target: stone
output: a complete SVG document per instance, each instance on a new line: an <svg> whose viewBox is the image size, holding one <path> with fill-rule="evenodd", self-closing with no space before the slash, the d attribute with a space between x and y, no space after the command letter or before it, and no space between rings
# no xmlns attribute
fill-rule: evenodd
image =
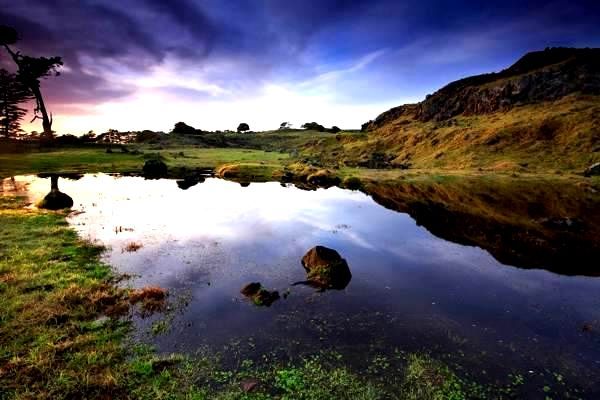
<svg viewBox="0 0 600 400"><path fill-rule="evenodd" d="M253 303L258 306L264 306L268 307L274 302L280 298L278 291L270 291L263 288L261 282L253 282L246 285L242 288L240 292L246 297L252 300Z"/></svg>
<svg viewBox="0 0 600 400"><path fill-rule="evenodd" d="M59 175L52 174L50 175L51 181L51 190L38 205L39 208L51 210L59 210L68 208L72 207L74 203L72 198L66 194L59 191L58 185L58 181Z"/></svg>
<svg viewBox="0 0 600 400"><path fill-rule="evenodd" d="M315 246L306 253L303 257L301 263L307 273L307 284L311 284L319 287L323 289L332 289L343 290L349 283L352 276L347 262L340 255L336 250L328 248L324 246Z"/></svg>

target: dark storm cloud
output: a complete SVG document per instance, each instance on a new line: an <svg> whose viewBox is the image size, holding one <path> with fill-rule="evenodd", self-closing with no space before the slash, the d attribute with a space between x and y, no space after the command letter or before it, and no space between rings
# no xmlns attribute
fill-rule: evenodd
<svg viewBox="0 0 600 400"><path fill-rule="evenodd" d="M195 66L201 71L211 65L223 65L222 70L212 69L208 76L216 85L247 91L270 79L296 83L332 69L354 71L351 83L336 87L340 94L355 95L370 90L373 100L387 96L393 90L418 90L417 86L402 85L400 74L417 78L417 71L450 80L464 65L478 64L486 68L504 63L526 51L553 45L598 45L600 12L596 1L577 1L561 2L504 0L500 2L424 0L416 2L389 0L354 1L346 0L296 1L270 0L182 0L178 1L150 0L113 1L109 0L0 0L0 23L11 25L18 29L23 39L18 48L30 54L63 56L68 68L60 79L48 80L46 84L52 98L59 103L98 102L131 94L137 88L108 79L109 73L143 74L169 57ZM367 77L366 68L351 69L351 65L366 54L386 48L386 54L367 68L377 72ZM479 37L486 38L485 49L472 45ZM507 29L494 33L494 29L514 25L514 30ZM173 92L186 90L175 85ZM431 87L425 81L420 87ZM429 82L439 84L435 78Z"/></svg>

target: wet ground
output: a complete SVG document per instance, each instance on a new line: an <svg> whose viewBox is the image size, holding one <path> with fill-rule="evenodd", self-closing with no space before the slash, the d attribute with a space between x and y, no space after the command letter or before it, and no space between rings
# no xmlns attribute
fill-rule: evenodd
<svg viewBox="0 0 600 400"><path fill-rule="evenodd" d="M466 215L454 219L451 205L422 207L413 208L406 200L371 188L372 197L362 192L333 188L308 191L275 182L243 184L211 178L182 190L174 180L145 180L140 177L121 177L97 174L75 180L61 179L59 188L74 199L74 211L69 220L82 236L107 245L106 260L120 272L134 276L126 283L134 286L157 285L167 288L175 311L162 316L136 319L140 337L157 345L160 351L194 352L205 346L229 349L239 357L255 358L266 353L291 358L321 350L336 350L358 365L375 356L400 351L426 351L442 357L478 379L501 383L516 373L559 394L562 387L580 390L584 399L600 395L600 277L600 267L587 258L597 255L596 221L578 213L594 208L594 202L582 206L573 198L568 217L552 208L529 207L537 214L504 230L497 228L504 215L492 216L484 209L475 219ZM336 249L348 262L353 278L343 290L320 290L293 283L307 279L300 261L305 252L317 244ZM249 282L260 282L266 289L277 290L282 297L269 307L257 307L239 292ZM16 180L27 184L34 201L49 191L49 179L19 176ZM494 191L496 200L503 191Z"/></svg>

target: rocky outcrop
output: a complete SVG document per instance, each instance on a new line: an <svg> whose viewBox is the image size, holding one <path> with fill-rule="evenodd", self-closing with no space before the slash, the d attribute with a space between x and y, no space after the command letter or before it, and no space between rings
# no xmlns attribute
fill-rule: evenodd
<svg viewBox="0 0 600 400"><path fill-rule="evenodd" d="M453 82L434 93L427 96L425 100L415 105L406 105L393 108L381 114L374 120L363 125L363 130L372 131L397 120L404 115L423 122L447 120L458 115L472 115L485 114L509 109L517 105L545 101L553 101L575 92L596 95L600 94L600 49L550 48L543 51L532 52L527 54L510 67L497 73L484 74L470 77Z"/></svg>
<svg viewBox="0 0 600 400"><path fill-rule="evenodd" d="M434 120L439 121L448 119L460 114L470 115L490 113L500 110L506 110L518 104L555 100L575 92L587 94L600 94L600 49L549 48L543 51L529 53L512 66L500 72L476 76L453 82L427 98L417 106L415 116L418 120L425 121Z"/></svg>
<svg viewBox="0 0 600 400"><path fill-rule="evenodd" d="M372 120L362 125L361 131L370 131L376 129L394 121L403 116L411 116L415 113L417 106L416 104L407 104L405 105L397 106L381 114L374 120Z"/></svg>

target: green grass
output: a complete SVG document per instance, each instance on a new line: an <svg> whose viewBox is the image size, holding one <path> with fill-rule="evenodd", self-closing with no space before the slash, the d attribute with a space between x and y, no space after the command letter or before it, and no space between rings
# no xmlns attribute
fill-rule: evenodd
<svg viewBox="0 0 600 400"><path fill-rule="evenodd" d="M0 153L0 177L5 177L43 172L74 172L78 173L95 172L141 172L144 163L147 158L160 154L170 168L179 168L183 167L191 169L202 168L214 168L220 165L233 162L259 165L267 168L281 167L288 158L287 154L247 149L179 147L172 147L164 149L141 148L142 154L121 153L117 148L113 153L106 153L104 148L93 146L76 148L65 148L52 151L16 153Z"/></svg>
<svg viewBox="0 0 600 400"><path fill-rule="evenodd" d="M482 115L458 116L449 121L420 122L408 113L366 135L343 135L338 138L333 135L328 139L313 140L298 148L299 156L325 166L338 165L344 167L363 165L371 160L376 153L386 159L391 166L410 164L411 168L430 170L467 170L476 171L481 168L490 172L514 171L535 173L574 172L581 173L586 167L600 160L600 96L586 96L574 94L556 101L518 106L508 111Z"/></svg>

